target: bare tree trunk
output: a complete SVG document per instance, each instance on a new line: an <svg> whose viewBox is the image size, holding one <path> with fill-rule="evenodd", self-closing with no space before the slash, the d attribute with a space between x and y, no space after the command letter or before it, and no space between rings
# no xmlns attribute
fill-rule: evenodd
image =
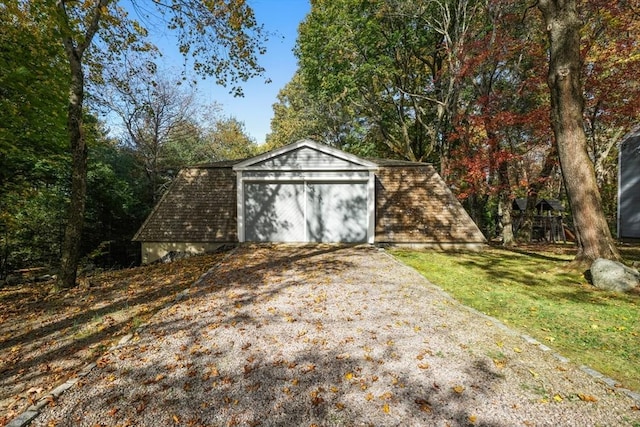
<svg viewBox="0 0 640 427"><path fill-rule="evenodd" d="M87 166L87 149L83 131L82 118L82 109L84 93L84 77L81 63L72 59L71 63L72 77L71 90L69 102L67 123L70 140L70 146L72 157L71 189L70 202L68 210L64 241L62 249L60 272L57 284L58 288L69 288L75 286L76 282L77 268L80 256L80 246L85 213Z"/></svg>
<svg viewBox="0 0 640 427"><path fill-rule="evenodd" d="M605 218L595 176L594 166L588 155L583 118L583 108L584 104L580 74L581 69L580 46L580 32L581 23L577 10L576 0L539 0L538 7L543 14L550 42L550 59L548 80L551 96L551 117L559 158L575 224L578 247L576 262L587 263L597 258L621 259Z"/></svg>
<svg viewBox="0 0 640 427"><path fill-rule="evenodd" d="M87 179L87 148L83 130L84 73L83 66L83 56L86 50L91 44L100 24L103 11L111 0L98 0L92 9L91 17L80 40L74 40L70 24L72 20L67 13L67 0L56 0L56 19L62 29L62 41L70 69L70 88L67 123L70 141L70 148L72 156L71 187L70 203L68 209L67 222L61 256L60 273L56 284L56 288L68 288L76 286L77 269L80 257L81 240L85 214Z"/></svg>
<svg viewBox="0 0 640 427"><path fill-rule="evenodd" d="M509 183L508 166L507 162L503 161L498 168L500 191L498 196L502 214L501 222L502 228L502 245L506 247L514 246L514 238L512 218L512 206L511 191Z"/></svg>

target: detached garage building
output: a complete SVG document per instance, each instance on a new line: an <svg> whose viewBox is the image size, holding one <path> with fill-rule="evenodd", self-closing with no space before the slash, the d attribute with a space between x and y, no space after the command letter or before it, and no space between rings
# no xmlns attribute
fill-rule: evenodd
<svg viewBox="0 0 640 427"><path fill-rule="evenodd" d="M301 243L324 242L399 244L445 247L481 246L485 241L483 235L431 165L404 161L366 160L322 144L307 140L303 140L243 161L222 162L183 169L133 239L142 243L142 262L152 262L170 251L203 252L213 250L222 245L244 242L282 242Z"/></svg>

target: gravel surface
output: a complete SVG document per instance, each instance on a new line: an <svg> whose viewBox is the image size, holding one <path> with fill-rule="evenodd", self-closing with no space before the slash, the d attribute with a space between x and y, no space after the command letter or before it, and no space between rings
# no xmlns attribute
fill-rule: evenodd
<svg viewBox="0 0 640 427"><path fill-rule="evenodd" d="M578 369L455 302L412 269L399 264L384 252L367 246L242 246L189 293L188 297L156 315L129 343L107 354L93 371L34 419L34 426L493 426L640 426L640 413L636 401L607 387Z"/></svg>

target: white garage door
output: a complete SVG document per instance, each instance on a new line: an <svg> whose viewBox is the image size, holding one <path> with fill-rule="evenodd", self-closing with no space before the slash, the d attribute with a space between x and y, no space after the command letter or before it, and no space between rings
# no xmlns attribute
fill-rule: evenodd
<svg viewBox="0 0 640 427"><path fill-rule="evenodd" d="M365 242L367 238L367 183L312 183L307 185L307 240L313 242Z"/></svg>
<svg viewBox="0 0 640 427"><path fill-rule="evenodd" d="M245 240L259 242L366 242L368 225L367 204L367 182L345 183L311 183L245 183L244 192L244 210Z"/></svg>
<svg viewBox="0 0 640 427"><path fill-rule="evenodd" d="M245 240L257 242L305 242L304 206L304 183L246 183L245 188Z"/></svg>

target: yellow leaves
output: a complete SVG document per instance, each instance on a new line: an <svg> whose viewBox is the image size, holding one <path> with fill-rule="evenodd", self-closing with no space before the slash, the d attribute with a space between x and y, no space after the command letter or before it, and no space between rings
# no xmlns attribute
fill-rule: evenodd
<svg viewBox="0 0 640 427"><path fill-rule="evenodd" d="M354 374L351 372L347 372L344 377L347 381L350 381L354 378Z"/></svg>
<svg viewBox="0 0 640 427"><path fill-rule="evenodd" d="M461 394L465 391L465 387L461 385L457 385L453 387L452 386L452 390L457 394Z"/></svg>
<svg viewBox="0 0 640 427"><path fill-rule="evenodd" d="M562 396L558 395L560 394L556 394L553 396L553 400L557 402L562 402L563 400Z"/></svg>
<svg viewBox="0 0 640 427"><path fill-rule="evenodd" d="M382 410L385 414L389 414L390 412L390 408L388 403L385 403L382 408Z"/></svg>
<svg viewBox="0 0 640 427"><path fill-rule="evenodd" d="M431 366L427 363L422 363L418 364L418 366L420 369L427 369Z"/></svg>
<svg viewBox="0 0 640 427"><path fill-rule="evenodd" d="M514 347L513 350L516 353L522 353L523 351L522 349L518 347Z"/></svg>
<svg viewBox="0 0 640 427"><path fill-rule="evenodd" d="M468 418L469 422L472 424L476 424L477 420L477 416L473 415L470 415Z"/></svg>
<svg viewBox="0 0 640 427"><path fill-rule="evenodd" d="M321 394L324 390L322 388L318 388L318 389L311 391L310 394L311 401L314 406L317 406L323 403L324 403L324 399L322 398Z"/></svg>
<svg viewBox="0 0 640 427"><path fill-rule="evenodd" d="M388 391L377 397L381 400L386 400L388 401L392 399L394 394Z"/></svg>
<svg viewBox="0 0 640 427"><path fill-rule="evenodd" d="M539 374L531 369L528 369L529 373L535 378L536 378L540 375Z"/></svg>
<svg viewBox="0 0 640 427"><path fill-rule="evenodd" d="M365 399L368 401L370 401L374 399L375 398L373 394L370 392L366 394Z"/></svg>

